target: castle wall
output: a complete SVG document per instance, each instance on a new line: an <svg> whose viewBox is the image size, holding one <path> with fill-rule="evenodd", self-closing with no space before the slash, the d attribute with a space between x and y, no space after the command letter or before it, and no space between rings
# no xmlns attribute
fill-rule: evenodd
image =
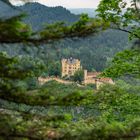
<svg viewBox="0 0 140 140"><path fill-rule="evenodd" d="M107 81L100 79L102 80L98 79L96 81L96 89L99 90L102 86L106 84L110 84L114 85L115 84L111 78L110 77L108 81Z"/></svg>
<svg viewBox="0 0 140 140"><path fill-rule="evenodd" d="M63 80L59 78L55 77L48 77L42 78L44 77L39 77L38 80L40 84L41 85L45 84L47 82L55 80L56 81L60 83L66 84L70 84L74 83L74 82Z"/></svg>

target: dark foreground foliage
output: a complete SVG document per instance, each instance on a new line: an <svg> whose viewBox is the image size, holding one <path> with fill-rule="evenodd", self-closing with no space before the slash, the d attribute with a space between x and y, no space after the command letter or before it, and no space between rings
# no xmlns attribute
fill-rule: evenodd
<svg viewBox="0 0 140 140"><path fill-rule="evenodd" d="M89 92L90 93L86 93L87 89L77 88L76 86L70 85L68 86L56 83L57 82L51 82L41 87L41 91L44 96L42 100L45 99L45 95L50 95L52 99L57 98L59 102L59 97L66 100L61 100L63 108L60 103L58 107L54 107L54 105L47 106L43 108L40 106L29 106L21 104L14 104L9 102L5 104L1 104L0 119L0 131L1 139L15 139L19 140L28 139L49 140L49 139L72 140L100 140L137 139L140 135L140 100L139 91L136 90L130 93L128 92L126 87L112 86L107 85L102 88L98 91L94 92L88 88ZM37 93L29 95L34 99ZM72 90L76 89L74 93L72 95ZM28 107L28 113L27 113L26 109ZM19 96L18 95L16 100L18 100ZM83 95L85 100L82 99ZM29 101L28 98L24 99ZM36 97L36 103L38 100ZM14 107L8 107L9 105ZM78 93L80 90L81 94ZM17 105L19 106L17 110Z"/></svg>

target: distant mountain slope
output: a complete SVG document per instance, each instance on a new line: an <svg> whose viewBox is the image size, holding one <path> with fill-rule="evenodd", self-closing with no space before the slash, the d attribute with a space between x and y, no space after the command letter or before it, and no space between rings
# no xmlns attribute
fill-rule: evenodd
<svg viewBox="0 0 140 140"><path fill-rule="evenodd" d="M85 13L89 15L89 17L95 17L97 13L96 13L95 9L89 8L72 8L68 10L72 11L70 12L77 15L83 14L81 13Z"/></svg>
<svg viewBox="0 0 140 140"><path fill-rule="evenodd" d="M4 2L0 1L0 18L8 18L12 16L13 16L17 15L21 12L17 10L12 8L6 4Z"/></svg>
<svg viewBox="0 0 140 140"><path fill-rule="evenodd" d="M22 11L27 13L29 17L25 18L25 22L32 25L33 27L33 29L39 29L41 28L43 24L47 23L51 23L59 21L63 21L67 23L70 23L76 21L78 18L79 17L71 13L70 12L70 11L60 6L56 7L49 7L42 5L38 3L28 3L23 6L19 7Z"/></svg>
<svg viewBox="0 0 140 140"><path fill-rule="evenodd" d="M73 14L68 10L67 9L60 6L56 7L49 7L42 5L38 3L28 3L22 6L18 7L17 6L17 11L16 9L12 9L11 7L0 1L0 19L1 17L5 18L20 14L21 13L26 13L27 15L27 16L24 20L26 23L32 25L33 29L36 30L41 29L44 24L47 23L53 23L59 21L63 21L67 23L71 23L77 21L79 16Z"/></svg>

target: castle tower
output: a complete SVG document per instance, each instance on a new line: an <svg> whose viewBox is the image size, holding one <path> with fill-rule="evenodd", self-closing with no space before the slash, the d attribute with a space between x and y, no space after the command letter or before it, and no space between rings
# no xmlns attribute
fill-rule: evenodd
<svg viewBox="0 0 140 140"><path fill-rule="evenodd" d="M87 76L87 70L84 70L84 84L86 84Z"/></svg>
<svg viewBox="0 0 140 140"><path fill-rule="evenodd" d="M66 76L70 76L74 75L75 72L81 68L80 64L80 60L71 58L67 59L63 59L61 60L62 68L62 72L61 76L63 77Z"/></svg>

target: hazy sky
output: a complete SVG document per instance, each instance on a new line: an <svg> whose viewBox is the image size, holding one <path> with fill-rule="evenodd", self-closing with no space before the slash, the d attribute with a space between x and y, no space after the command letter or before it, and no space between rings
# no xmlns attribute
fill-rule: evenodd
<svg viewBox="0 0 140 140"><path fill-rule="evenodd" d="M68 8L96 8L100 0L36 0L39 2L45 5L50 6L62 6ZM20 0L9 0L12 2L15 4L15 3L17 4L21 4Z"/></svg>
<svg viewBox="0 0 140 140"><path fill-rule="evenodd" d="M96 8L100 0L39 0L40 2L49 6L59 6L57 5L61 6L59 5L69 8Z"/></svg>

